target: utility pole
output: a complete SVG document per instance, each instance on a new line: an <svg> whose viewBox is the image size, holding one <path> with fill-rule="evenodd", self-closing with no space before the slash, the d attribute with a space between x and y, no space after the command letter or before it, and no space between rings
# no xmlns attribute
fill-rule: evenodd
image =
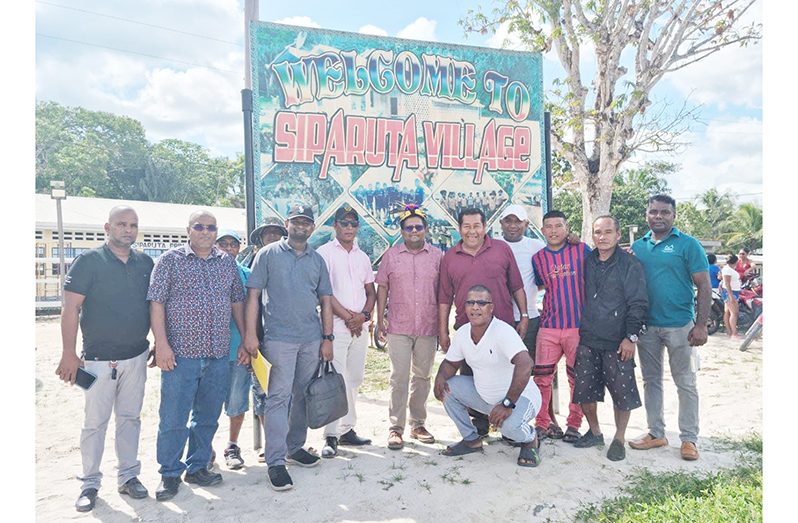
<svg viewBox="0 0 798 523"><path fill-rule="evenodd" d="M64 236L61 201L67 198L64 181L51 181L51 198L56 200L58 238L59 252L59 288L58 295L63 308L63 292L65 276Z"/></svg>

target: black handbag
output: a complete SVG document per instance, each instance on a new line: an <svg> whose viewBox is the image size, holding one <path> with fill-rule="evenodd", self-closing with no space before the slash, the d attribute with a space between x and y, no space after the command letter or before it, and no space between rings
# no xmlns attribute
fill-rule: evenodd
<svg viewBox="0 0 798 523"><path fill-rule="evenodd" d="M321 358L317 370L306 390L306 410L308 426L313 429L322 427L348 414L348 408L345 382L343 376L336 371L331 362L326 362Z"/></svg>

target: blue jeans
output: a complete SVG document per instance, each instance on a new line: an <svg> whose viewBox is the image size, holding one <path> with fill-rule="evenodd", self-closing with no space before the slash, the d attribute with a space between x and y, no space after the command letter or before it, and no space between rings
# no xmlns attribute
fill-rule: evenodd
<svg viewBox="0 0 798 523"><path fill-rule="evenodd" d="M206 358L186 358L175 356L176 366L172 371L161 371L161 395L159 411L160 419L157 438L157 460L160 465L159 473L165 477L178 477L187 469L187 473L194 473L207 466L211 456L213 438L218 427L218 421L229 386L230 374L228 357L216 359ZM181 460L188 439L188 450L185 464Z"/></svg>
<svg viewBox="0 0 798 523"><path fill-rule="evenodd" d="M235 417L244 414L249 410L249 397L252 381L252 371L248 365L241 365L236 362L232 361L229 363L230 369L230 380L229 391L225 403L225 412L228 417Z"/></svg>

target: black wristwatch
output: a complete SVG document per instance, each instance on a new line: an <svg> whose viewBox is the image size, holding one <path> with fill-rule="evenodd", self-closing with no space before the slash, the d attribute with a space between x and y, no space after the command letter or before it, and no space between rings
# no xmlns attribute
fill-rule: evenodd
<svg viewBox="0 0 798 523"><path fill-rule="evenodd" d="M323 335L322 338L324 340L334 341L335 337L334 334L330 334L328 335Z"/></svg>
<svg viewBox="0 0 798 523"><path fill-rule="evenodd" d="M503 407L513 409L516 407L516 404L513 402L507 397L505 397L502 401L501 403Z"/></svg>
<svg viewBox="0 0 798 523"><path fill-rule="evenodd" d="M365 321L370 321L371 319L371 313L368 311L365 310L360 312L365 316Z"/></svg>

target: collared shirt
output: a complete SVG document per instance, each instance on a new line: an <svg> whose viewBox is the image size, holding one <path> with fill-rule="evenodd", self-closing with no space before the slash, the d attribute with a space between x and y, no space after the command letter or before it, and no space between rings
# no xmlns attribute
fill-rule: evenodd
<svg viewBox="0 0 798 523"><path fill-rule="evenodd" d="M444 253L439 249L425 242L421 250L415 253L408 250L404 243L392 247L384 254L377 273L376 282L388 288L388 333L399 334L411 336L438 336L438 308L436 296L440 264Z"/></svg>
<svg viewBox="0 0 798 523"><path fill-rule="evenodd" d="M303 252L297 253L285 238L261 249L256 256L249 279L246 284L247 288L265 289L268 294L268 306L263 308L264 336L266 340L280 341L292 343L304 343L322 339L321 324L317 307L322 296L332 296L332 289L326 265L322 257L307 244Z"/></svg>
<svg viewBox="0 0 798 523"><path fill-rule="evenodd" d="M708 272L708 263L704 249L697 240L673 227L668 236L659 242L655 242L651 230L634 243L632 247L634 253L643 266L645 275L649 299L649 309L647 319L647 326L672 328L684 326L695 319L694 304L694 290L692 274L702 272Z"/></svg>
<svg viewBox="0 0 798 523"><path fill-rule="evenodd" d="M146 338L150 327L149 314L149 304L146 297L153 264L151 257L132 249L126 264L121 260L105 245L83 253L75 259L65 279L64 290L85 296L80 313L80 324L83 340L84 357L88 360L123 360L133 358L149 348L149 343Z"/></svg>
<svg viewBox="0 0 798 523"><path fill-rule="evenodd" d="M540 326L544 328L560 329L579 328L584 297L584 260L590 249L585 243L581 242L575 245L567 243L560 249L555 251L546 246L533 256L536 284L544 286L545 290Z"/></svg>
<svg viewBox="0 0 798 523"><path fill-rule="evenodd" d="M511 242L503 238L497 239L505 242L512 250L522 278L527 301L527 311L529 318L537 318L539 315L536 302L537 294L537 288L535 284L535 273L531 258L547 244L538 239L522 236L519 241ZM521 317L517 304L513 301L513 312L515 321L519 321Z"/></svg>
<svg viewBox="0 0 798 523"><path fill-rule="evenodd" d="M494 316L509 324L514 322L512 305L513 299L512 294L523 287L523 282L512 251L504 241L495 241L486 236L484 243L475 256L462 250L462 239L456 246L445 253L441 262L438 289L438 304L450 304L454 303L456 307L455 329L468 322L465 309L465 302L468 289L477 284L483 285L491 290L494 309Z"/></svg>
<svg viewBox="0 0 798 523"><path fill-rule="evenodd" d="M231 319L230 325L231 331L229 361L237 361L238 349L241 343L242 339L241 335L235 323L234 319ZM251 271L250 269L242 265L236 261L239 276L243 285L245 285Z"/></svg>
<svg viewBox="0 0 798 523"><path fill-rule="evenodd" d="M318 254L322 256L327 267L334 297L344 307L355 312L359 312L363 310L367 301L365 289L365 285L375 282L370 260L367 254L360 249L355 241L350 251L346 250L336 237L331 240L317 249ZM334 315L334 332L348 331L344 319Z"/></svg>
<svg viewBox="0 0 798 523"><path fill-rule="evenodd" d="M231 304L244 301L243 285L234 259L214 245L208 257L204 259L196 255L188 243L183 246L174 248L162 254L155 263L147 296L147 300L160 302L165 306L167 339L175 355L186 358L217 358L228 357L230 342Z"/></svg>

